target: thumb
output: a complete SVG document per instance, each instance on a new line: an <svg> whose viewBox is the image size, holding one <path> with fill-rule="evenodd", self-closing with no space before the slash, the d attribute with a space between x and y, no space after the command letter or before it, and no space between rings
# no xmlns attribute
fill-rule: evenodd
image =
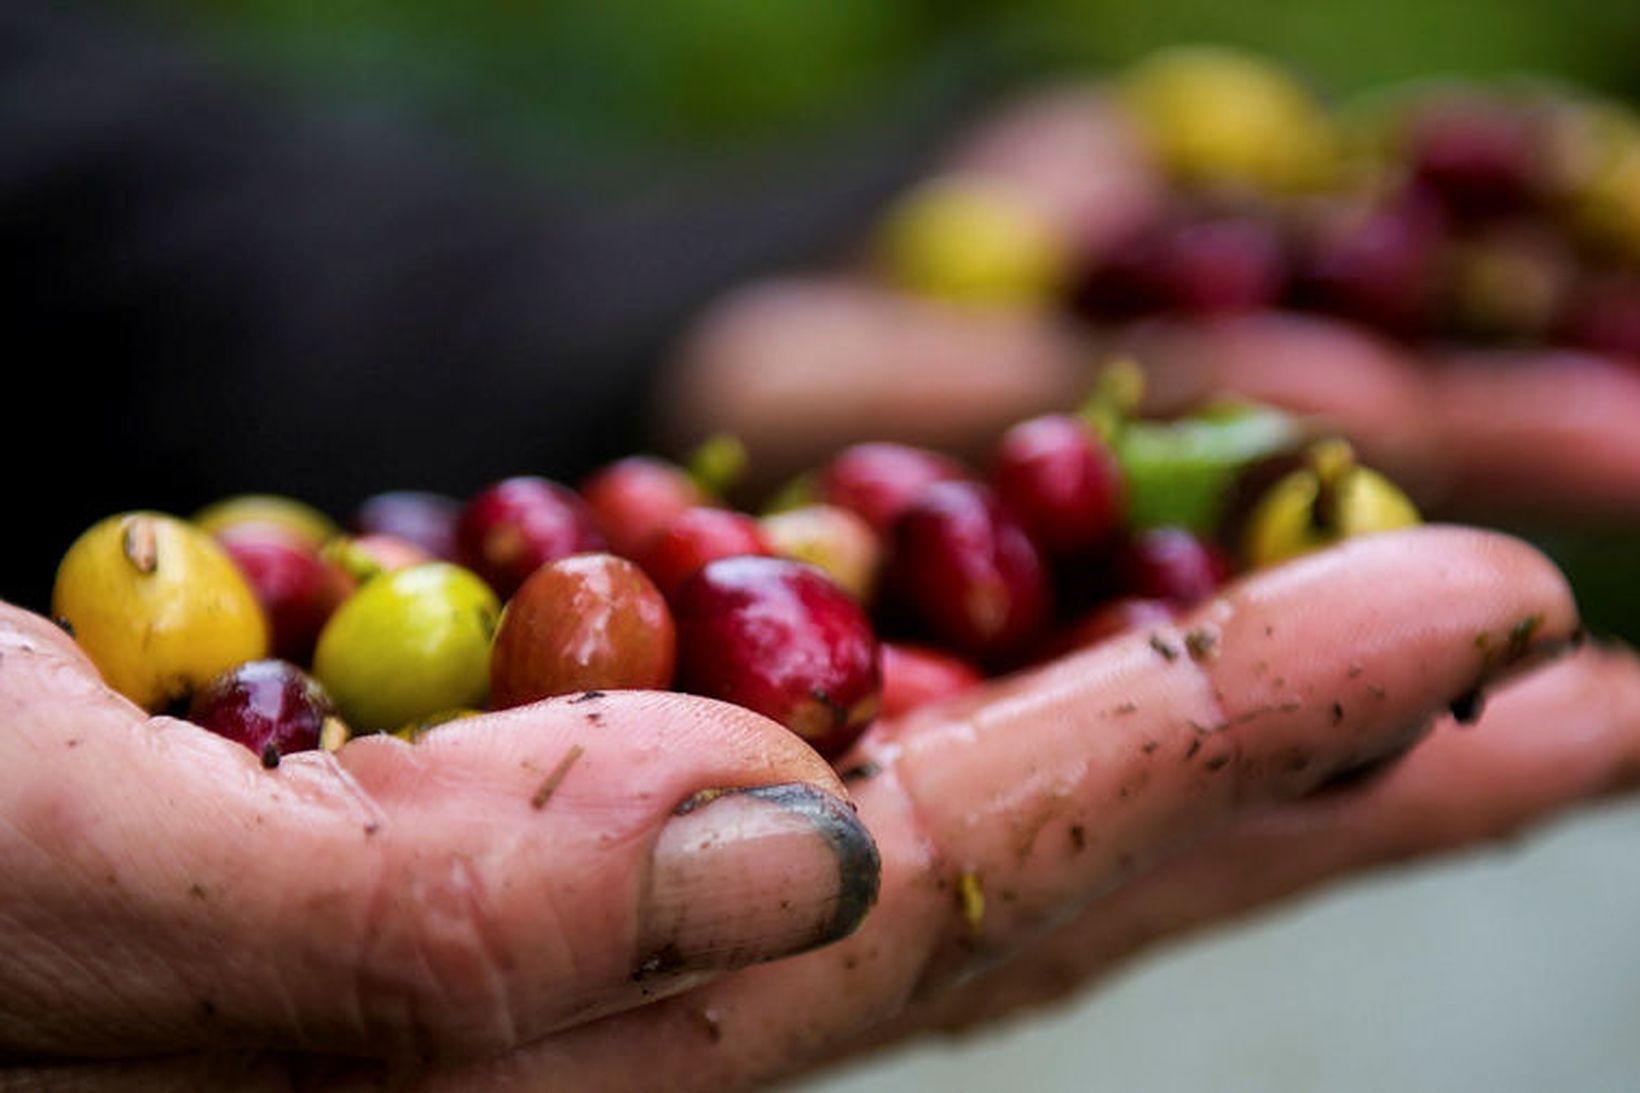
<svg viewBox="0 0 1640 1093"><path fill-rule="evenodd" d="M355 740L337 753L297 753L270 772L249 751L178 720L147 717L100 685L86 659L46 621L0 605L0 707L9 711L0 746L0 950L0 1053L122 1055L204 1048L276 1046L345 1054L424 1056L498 1051L564 1026L679 991L720 973L822 944L851 932L877 895L878 854L827 765L793 736L746 710L674 693L619 693L562 699L448 725L413 746L386 736Z"/></svg>

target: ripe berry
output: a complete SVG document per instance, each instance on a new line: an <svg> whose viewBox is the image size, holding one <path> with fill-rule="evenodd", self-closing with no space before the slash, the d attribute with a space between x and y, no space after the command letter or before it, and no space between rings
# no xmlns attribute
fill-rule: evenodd
<svg viewBox="0 0 1640 1093"><path fill-rule="evenodd" d="M678 689L734 702L780 722L826 756L838 755L856 739L878 711L880 684L878 644L870 624L857 602L814 568L786 559L746 556L715 560L684 583L673 600L678 634Z"/></svg>
<svg viewBox="0 0 1640 1093"><path fill-rule="evenodd" d="M660 592L634 563L604 552L568 556L541 567L521 586L508 605L495 639L491 665L491 705L498 710L554 695L591 690L666 688L671 683L676 653L673 619Z"/></svg>
<svg viewBox="0 0 1640 1093"><path fill-rule="evenodd" d="M1060 554L1095 548L1119 523L1125 500L1121 470L1112 451L1083 421L1071 415L1055 414L1028 420L1009 429L998 442L991 478L997 494L1044 552Z"/></svg>
<svg viewBox="0 0 1640 1093"><path fill-rule="evenodd" d="M382 574L438 560L418 545L389 534L369 534L356 536L339 536L327 543L323 551L325 557L340 568L356 582L361 583Z"/></svg>
<svg viewBox="0 0 1640 1093"><path fill-rule="evenodd" d="M961 479L967 476L966 469L952 459L927 450L893 443L862 443L847 448L833 458L821 473L817 486L820 500L855 512L880 532L885 532L924 488L936 482Z"/></svg>
<svg viewBox="0 0 1640 1093"><path fill-rule="evenodd" d="M1407 124L1406 155L1417 181L1439 197L1450 210L1469 219L1522 210L1533 203L1543 190L1547 153L1532 116L1517 105L1478 94L1454 94L1420 104Z"/></svg>
<svg viewBox="0 0 1640 1093"><path fill-rule="evenodd" d="M1125 597L1104 603L1054 635L1043 647L1041 657L1047 659L1072 653L1134 630L1168 624L1177 619L1178 609L1173 601L1133 597Z"/></svg>
<svg viewBox="0 0 1640 1093"><path fill-rule="evenodd" d="M1589 281L1574 294L1563 328L1564 335L1571 344L1597 351L1640 360L1640 275L1612 274Z"/></svg>
<svg viewBox="0 0 1640 1093"><path fill-rule="evenodd" d="M678 514L650 541L641 558L643 568L663 594L670 597L684 581L712 560L740 555L768 555L772 552L757 520L745 514L719 508L697 506Z"/></svg>
<svg viewBox="0 0 1640 1093"><path fill-rule="evenodd" d="M333 698L349 725L361 731L386 731L451 708L484 706L488 692L491 642L500 608L493 591L475 575L450 563L434 562L380 575L366 583L336 611L320 636L314 659L314 674Z"/></svg>
<svg viewBox="0 0 1640 1093"><path fill-rule="evenodd" d="M267 616L271 632L271 651L275 657L298 663L309 663L318 634L334 610L352 590L353 580L309 542L276 525L252 523L230 526L218 534L217 539L250 584Z"/></svg>
<svg viewBox="0 0 1640 1093"><path fill-rule="evenodd" d="M1117 567L1122 587L1132 596L1187 605L1208 597L1229 577L1230 562L1215 545L1181 528L1164 527L1146 531L1129 540L1119 552Z"/></svg>
<svg viewBox="0 0 1640 1093"><path fill-rule="evenodd" d="M940 482L926 488L895 524L885 587L923 629L941 643L982 661L1005 658L1023 648L1047 622L1049 611L1047 579L1042 559L1030 538L987 486L968 482Z"/></svg>
<svg viewBox="0 0 1640 1093"><path fill-rule="evenodd" d="M88 529L69 549L58 568L52 600L52 615L67 623L108 684L138 705L155 712L187 698L225 668L267 655L269 638L265 616L250 585L218 543L199 528L167 515L140 512L111 516Z"/></svg>
<svg viewBox="0 0 1640 1093"><path fill-rule="evenodd" d="M462 509L461 501L441 494L407 490L381 493L365 500L354 513L351 523L353 530L361 536L386 535L418 547L431 559L456 560L456 528Z"/></svg>
<svg viewBox="0 0 1640 1093"><path fill-rule="evenodd" d="M881 646L882 694L880 717L892 718L932 702L959 694L978 686L983 682L983 676L975 666L956 656L925 647L885 641Z"/></svg>
<svg viewBox="0 0 1640 1093"><path fill-rule="evenodd" d="M282 660L268 659L248 662L221 674L196 695L188 710L188 719L261 755L265 765L274 766L282 755L319 748L324 722L336 715L335 707L318 683L294 665Z"/></svg>
<svg viewBox="0 0 1640 1093"><path fill-rule="evenodd" d="M598 471L581 485L580 492L602 532L616 553L629 558L640 558L652 538L682 511L705 503L705 498L693 480L676 464L651 457L636 456L620 460Z"/></svg>
<svg viewBox="0 0 1640 1093"><path fill-rule="evenodd" d="M538 566L573 553L603 549L605 545L590 511L572 490L543 478L526 476L503 480L478 493L463 510L457 526L457 556L462 563L485 579L502 599L509 597Z"/></svg>
<svg viewBox="0 0 1640 1093"><path fill-rule="evenodd" d="M1344 212L1319 225L1302 253L1293 294L1301 305L1337 314L1401 337L1423 333L1434 320L1438 299L1440 271L1447 241L1446 219L1427 197L1414 191L1384 205Z"/></svg>

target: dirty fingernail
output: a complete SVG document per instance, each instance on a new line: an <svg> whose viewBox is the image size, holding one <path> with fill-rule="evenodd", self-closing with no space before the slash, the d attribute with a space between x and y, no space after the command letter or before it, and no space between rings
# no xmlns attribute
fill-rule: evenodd
<svg viewBox="0 0 1640 1093"><path fill-rule="evenodd" d="M857 927L877 897L881 864L875 844L848 804L811 784L785 784L702 791L680 805L659 836L652 855L634 969L634 977L732 969L801 952L845 937Z"/></svg>

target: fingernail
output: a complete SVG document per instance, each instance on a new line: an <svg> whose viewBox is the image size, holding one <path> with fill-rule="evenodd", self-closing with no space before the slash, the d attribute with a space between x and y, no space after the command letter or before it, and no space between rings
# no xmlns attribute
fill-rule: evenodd
<svg viewBox="0 0 1640 1093"><path fill-rule="evenodd" d="M881 864L874 842L847 803L805 782L705 791L684 802L661 832L652 854L634 969L634 978L709 970L728 970L805 951L845 937L857 927L877 897Z"/></svg>

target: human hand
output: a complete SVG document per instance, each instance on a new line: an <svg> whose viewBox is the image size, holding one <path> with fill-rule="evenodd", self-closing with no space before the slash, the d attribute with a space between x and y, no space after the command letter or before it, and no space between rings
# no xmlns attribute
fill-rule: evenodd
<svg viewBox="0 0 1640 1093"><path fill-rule="evenodd" d="M373 737L263 771L251 754L178 722L147 718L102 688L67 638L40 618L5 611L0 692L10 713L0 794L7 964L0 971L0 1031L11 1066L0 1075L31 1088L520 1088L733 1088L783 1076L928 1029L962 1026L1069 990L1152 941L1380 862L1508 834L1567 805L1627 785L1640 763L1640 673L1627 655L1588 650L1499 691L1476 731L1447 728L1372 779L1316 794L1339 776L1402 754L1442 709L1567 644L1577 625L1565 584L1529 547L1487 533L1431 528L1367 539L1243 580L1170 632L1121 639L873 729L841 766L881 859L881 899L852 938L808 955L745 968L852 928L877 878L876 858L824 765L786 733L746 712L686 696L612 695L582 704L565 699L440 727L415 746ZM801 789L732 795L673 816L704 788L797 784ZM1213 634L1213 652L1196 661L1181 651L1189 629Z"/></svg>

